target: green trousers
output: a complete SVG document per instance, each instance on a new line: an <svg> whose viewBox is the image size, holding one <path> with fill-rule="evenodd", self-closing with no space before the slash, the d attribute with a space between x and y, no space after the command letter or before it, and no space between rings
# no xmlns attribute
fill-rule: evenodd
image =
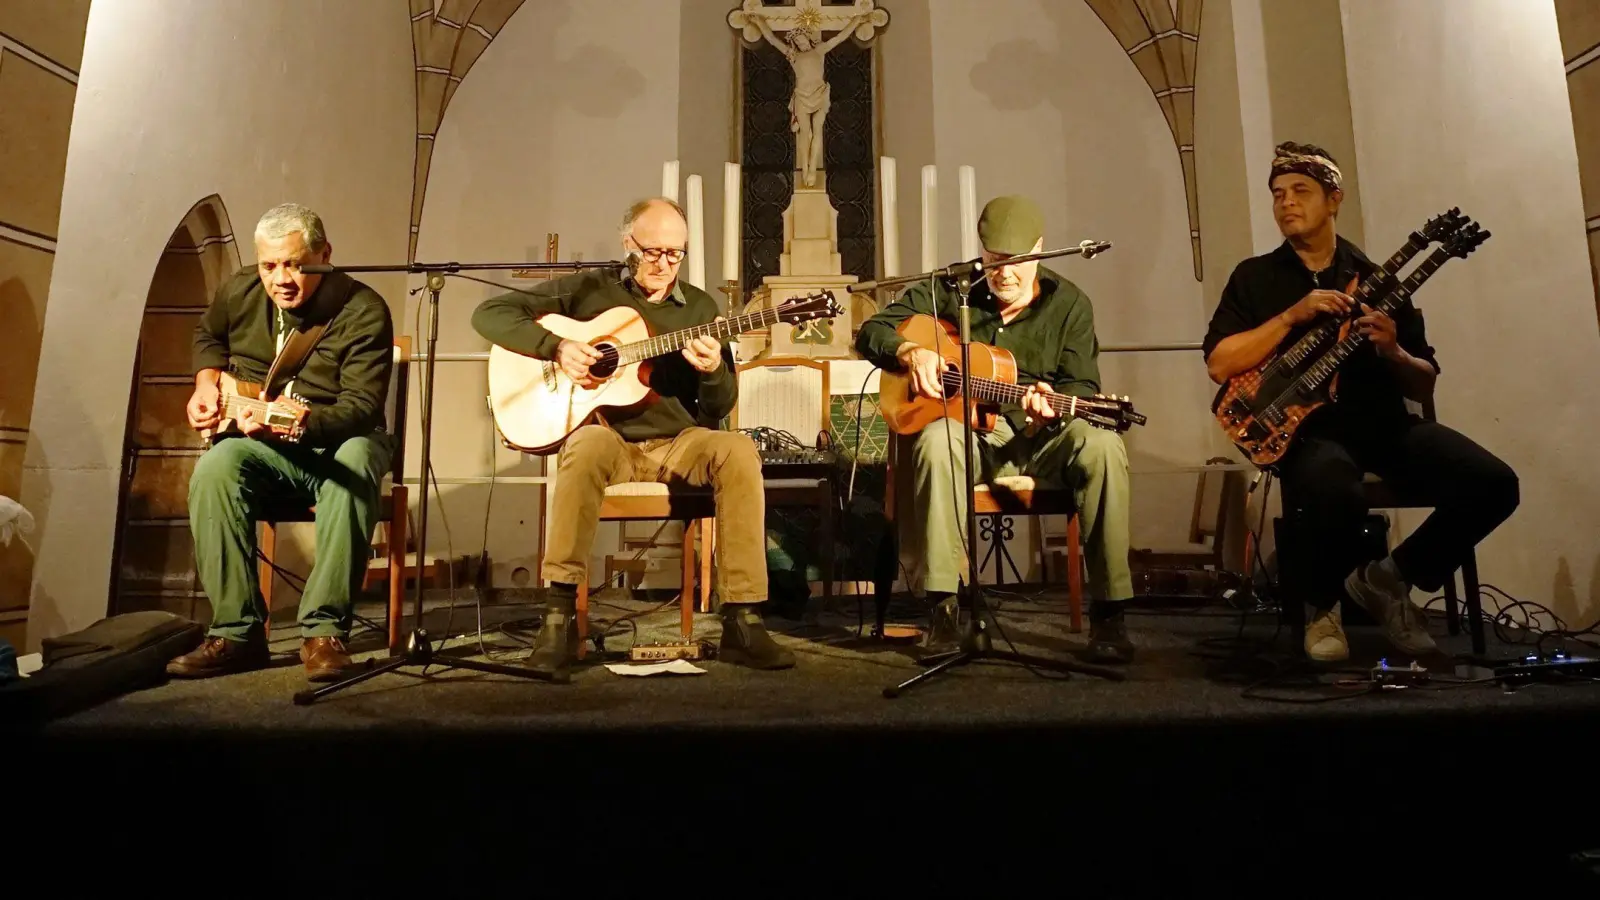
<svg viewBox="0 0 1600 900"><path fill-rule="evenodd" d="M293 502L315 506L315 559L298 607L302 637L348 637L353 597L360 591L371 555L371 537L378 516L381 478L391 465L393 438L381 432L349 439L333 451L238 437L221 440L202 455L190 479L188 503L199 580L212 603L213 619L209 634L239 641L261 628L267 614L259 585L256 557L256 520L267 512Z"/></svg>
<svg viewBox="0 0 1600 900"><path fill-rule="evenodd" d="M980 484L1009 476L1031 476L1043 487L1069 488L1074 491L1092 598L1119 602L1133 597L1129 557L1130 480L1125 446L1119 434L1075 419L1033 435L1017 434L1002 416L992 432L975 434L974 458L980 463ZM960 423L946 418L930 425L909 442L910 465L898 466L896 511L901 565L912 592L956 592L966 570L964 550L966 505L965 464Z"/></svg>

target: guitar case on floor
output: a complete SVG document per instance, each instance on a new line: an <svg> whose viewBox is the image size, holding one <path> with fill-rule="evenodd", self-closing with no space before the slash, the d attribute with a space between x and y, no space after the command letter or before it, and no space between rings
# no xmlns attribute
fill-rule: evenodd
<svg viewBox="0 0 1600 900"><path fill-rule="evenodd" d="M128 693L166 681L165 665L172 659L198 647L207 629L188 618L155 609L111 616L77 632L42 641L43 666L31 676L0 684L0 723L35 722L64 716Z"/></svg>

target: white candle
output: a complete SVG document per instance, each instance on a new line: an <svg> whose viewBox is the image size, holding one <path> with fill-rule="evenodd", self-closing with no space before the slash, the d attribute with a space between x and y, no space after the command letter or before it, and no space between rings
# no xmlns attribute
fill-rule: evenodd
<svg viewBox="0 0 1600 900"><path fill-rule="evenodd" d="M958 172L960 210L961 246L961 259L964 261L978 258L981 252L977 235L977 213L975 178L975 169L971 166L960 166Z"/></svg>
<svg viewBox="0 0 1600 900"><path fill-rule="evenodd" d="M935 165L925 165L922 169L922 192L921 251L922 271L927 272L938 268L937 228L937 171Z"/></svg>
<svg viewBox="0 0 1600 900"><path fill-rule="evenodd" d="M687 278L690 284L703 290L705 286L705 252L703 210L703 197L702 178L698 175L690 175L687 179L687 193L686 210L689 229L687 263Z"/></svg>
<svg viewBox="0 0 1600 900"><path fill-rule="evenodd" d="M880 158L881 204L883 247L883 276L892 278L900 275L897 205L897 170L895 158L885 156Z"/></svg>
<svg viewBox="0 0 1600 900"><path fill-rule="evenodd" d="M661 195L676 202L679 198L679 160L666 161L663 165L662 186Z"/></svg>
<svg viewBox="0 0 1600 900"><path fill-rule="evenodd" d="M722 265L724 283L740 281L740 235L741 171L739 163L727 162L724 166L724 211Z"/></svg>

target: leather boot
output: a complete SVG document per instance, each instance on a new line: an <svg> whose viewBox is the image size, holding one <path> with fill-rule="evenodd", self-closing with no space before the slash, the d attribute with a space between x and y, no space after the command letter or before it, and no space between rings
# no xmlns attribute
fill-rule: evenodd
<svg viewBox="0 0 1600 900"><path fill-rule="evenodd" d="M335 637L312 637L303 640L300 652L300 657L306 669L308 680L315 682L336 681L343 675L344 671L353 664L342 639Z"/></svg>
<svg viewBox="0 0 1600 900"><path fill-rule="evenodd" d="M1088 646L1088 652L1092 662L1107 664L1121 664L1132 662L1135 648L1128 635L1124 618L1123 604L1119 602L1098 601L1092 604L1090 612L1091 628Z"/></svg>
<svg viewBox="0 0 1600 900"><path fill-rule="evenodd" d="M755 604L744 603L738 604L724 603L721 610L723 629L718 658L725 662L765 670L785 669L794 666L796 661L792 652L778 645L767 631Z"/></svg>
<svg viewBox="0 0 1600 900"><path fill-rule="evenodd" d="M270 662L270 654L264 634L257 631L241 642L209 635L198 648L172 660L166 665L166 672L172 676L188 678L205 678L250 671L263 668Z"/></svg>
<svg viewBox="0 0 1600 900"><path fill-rule="evenodd" d="M567 668L575 658L578 645L578 635L575 621L576 587L570 585L554 584L548 589L542 623L526 663L531 668L557 676L565 675Z"/></svg>

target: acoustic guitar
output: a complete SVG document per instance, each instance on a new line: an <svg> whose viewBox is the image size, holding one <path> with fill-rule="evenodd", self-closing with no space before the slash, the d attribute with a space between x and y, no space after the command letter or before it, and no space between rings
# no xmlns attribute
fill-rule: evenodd
<svg viewBox="0 0 1600 900"><path fill-rule="evenodd" d="M1265 470L1274 467L1289 450L1300 427L1313 412L1336 400L1338 371L1369 339L1351 328L1362 313L1357 307L1347 316L1329 319L1307 334L1288 353L1269 358L1260 365L1227 381L1212 408L1224 431L1251 461ZM1452 216L1457 223L1454 230L1438 238L1441 245L1397 285L1394 276L1407 260L1385 266L1363 281L1352 298L1391 317L1449 258L1465 258L1491 236L1476 223ZM1438 234L1427 227L1413 234L1396 258L1413 256ZM1391 287L1378 301L1373 296Z"/></svg>
<svg viewBox="0 0 1600 900"><path fill-rule="evenodd" d="M553 454L575 430L608 411L636 408L660 399L650 388L651 360L681 351L695 337L710 336L724 342L731 336L781 323L794 324L841 315L845 311L831 292L818 292L785 300L780 304L729 319L655 335L638 311L626 306L613 307L584 322L558 314L546 314L536 319L541 326L562 338L587 343L602 355L588 370L597 383L588 387L578 385L553 361L535 358L492 345L488 361L489 398L493 419L506 443L519 451L539 455Z"/></svg>
<svg viewBox="0 0 1600 900"><path fill-rule="evenodd" d="M942 376L943 398L930 399L916 392L909 371L880 372L879 412L889 430L900 435L918 434L933 422L946 418L961 422L964 405L961 392L960 347L954 325L929 315L913 315L902 322L895 331L909 340L940 355L945 364ZM1002 404L1020 404L1028 388L1018 384L1015 356L1002 348L973 341L969 350L974 432L992 432ZM1052 408L1065 418L1082 419L1097 427L1122 432L1146 422L1146 417L1134 410L1127 397L1098 395L1088 398L1064 394L1046 395Z"/></svg>
<svg viewBox="0 0 1600 900"><path fill-rule="evenodd" d="M216 429L201 430L201 436L211 444L235 432L240 433L238 418L248 410L255 421L264 424L274 438L292 443L300 440L304 432L309 406L305 399L292 395L285 395L269 400L261 398L262 388L260 384L239 381L229 372L221 372L219 379L219 400L221 419Z"/></svg>

